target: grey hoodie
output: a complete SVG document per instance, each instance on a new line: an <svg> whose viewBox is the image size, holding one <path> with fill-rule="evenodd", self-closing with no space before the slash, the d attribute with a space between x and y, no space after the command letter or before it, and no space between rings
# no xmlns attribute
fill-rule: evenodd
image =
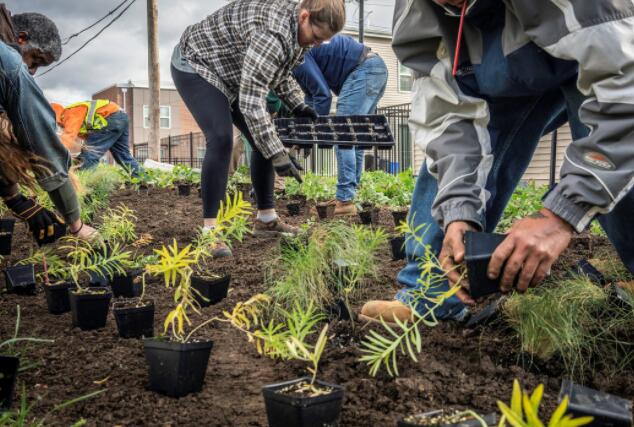
<svg viewBox="0 0 634 427"><path fill-rule="evenodd" d="M544 198L544 206L582 232L597 214L608 213L634 187L634 0L500 0L500 7L505 6L505 22L502 34L502 48L507 56L532 42L553 57L579 63L577 87L586 98L579 111L580 120L591 129L589 136L573 142L566 151L559 185ZM402 64L414 70L415 80L410 126L416 143L425 151L427 168L438 180L438 194L432 208L434 217L444 229L453 221L470 221L483 227L486 201L489 196L484 188L492 162L490 139L487 129L489 114L487 103L482 99L463 94L450 72L458 30L458 10L450 7L442 8L429 0L396 0L393 47ZM482 51L481 38L477 29L467 23L464 29L462 59L466 56L472 64L480 64ZM480 0L471 0L468 11Z"/></svg>

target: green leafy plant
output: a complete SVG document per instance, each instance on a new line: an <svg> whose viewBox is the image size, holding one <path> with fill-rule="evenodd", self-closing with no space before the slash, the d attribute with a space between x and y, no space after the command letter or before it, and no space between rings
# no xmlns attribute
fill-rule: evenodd
<svg viewBox="0 0 634 427"><path fill-rule="evenodd" d="M516 379L513 384L513 389L510 406L498 400L498 406L503 415L498 426L503 427L509 425L516 427L578 427L589 424L593 421L593 417L586 417L574 418L570 415L565 415L567 410L569 399L566 395L553 413L548 423L541 420L539 416L539 409L542 399L544 391L544 386L540 384L532 394L522 391L518 380Z"/></svg>
<svg viewBox="0 0 634 427"><path fill-rule="evenodd" d="M221 204L215 228L212 229L200 236L196 247L188 245L180 250L175 239L172 245L155 251L158 256L158 262L146 266L147 273L163 277L166 287L174 289L174 298L175 307L167 316L164 322L164 333L169 335L174 341L183 342L188 342L192 334L199 329L197 328L187 334L184 327L193 325L189 313L200 314L200 307L196 299L197 292L191 285L191 278L194 272L194 267L205 257L209 256L208 248L218 242L237 236L242 236L243 231L239 226L250 213L249 204L243 200L240 194L236 194L233 199L227 198L226 204Z"/></svg>
<svg viewBox="0 0 634 427"><path fill-rule="evenodd" d="M137 235L135 231L136 221L136 217L134 211L122 204L113 209L107 209L105 213L102 217L102 225L98 228L102 238L109 243L118 243L122 245L128 244L133 242L137 239Z"/></svg>
<svg viewBox="0 0 634 427"><path fill-rule="evenodd" d="M412 360L417 362L417 356L422 350L422 339L419 329L422 325L430 327L436 326L438 322L434 313L436 308L442 305L444 301L457 293L461 286L457 285L446 292L441 292L436 288L447 280L447 273L441 268L441 264L429 246L423 243L424 230L428 226L424 224L414 227L414 220L412 217L411 224L401 224L400 231L406 233L409 239L413 239L420 247L424 248L423 255L417 259L421 273L417 281L418 287L410 292L410 306L412 314L412 320L401 321L395 317L395 326L388 325L382 318L380 322L387 334L380 334L372 329L364 339L361 350L364 355L359 359L370 366L370 375L375 376L383 366L390 376L398 376L398 358L399 354L408 356ZM421 315L416 308L423 300L425 305L425 312Z"/></svg>
<svg viewBox="0 0 634 427"><path fill-rule="evenodd" d="M504 211L503 216L498 225L497 229L500 233L508 230L514 221L525 217L541 209L542 207L542 198L548 189L546 185L540 186L531 181L527 184L518 186L512 196Z"/></svg>
<svg viewBox="0 0 634 427"><path fill-rule="evenodd" d="M199 180L199 173L193 171L193 169L185 165L178 164L174 166L171 172L173 182L180 184L192 184Z"/></svg>

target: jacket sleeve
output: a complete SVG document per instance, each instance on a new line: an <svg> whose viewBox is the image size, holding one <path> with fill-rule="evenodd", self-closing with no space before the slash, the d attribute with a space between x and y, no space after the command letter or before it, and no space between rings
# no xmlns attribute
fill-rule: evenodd
<svg viewBox="0 0 634 427"><path fill-rule="evenodd" d="M274 125L268 112L266 98L275 75L285 62L285 50L281 41L275 33L263 32L253 36L244 58L239 91L239 107L245 118L246 123L254 139L255 144L263 156L268 159L285 149L278 136ZM283 101L288 102L288 98L277 92L281 87L277 87L276 93ZM298 101L293 94L292 104L288 107L295 108ZM303 103L303 96L299 95L299 103Z"/></svg>
<svg viewBox="0 0 634 427"><path fill-rule="evenodd" d="M295 80L291 74L290 74L276 87L275 92L278 93L283 103L289 107L291 111L300 105L304 104L304 93L301 88Z"/></svg>
<svg viewBox="0 0 634 427"><path fill-rule="evenodd" d="M488 130L489 114L488 106L483 99L467 96L460 89L451 73L450 55L442 40L438 25L421 25L423 17L433 15L431 2L415 0L396 0L393 47L400 62L413 70L416 78L413 87L412 109L409 122L414 141L424 150L428 170L438 181L438 193L432 205L432 215L443 230L453 221L468 221L483 229L487 194L485 186L492 162L491 147Z"/></svg>
<svg viewBox="0 0 634 427"><path fill-rule="evenodd" d="M332 95L329 87L323 74L311 55L307 54L304 63L299 66L293 71L296 79L306 94L307 98L310 98L311 102L318 114L324 116L329 114L332 101Z"/></svg>
<svg viewBox="0 0 634 427"><path fill-rule="evenodd" d="M634 187L634 4L602 1L591 2L578 10L570 10L566 17L565 34L552 41L552 23L545 19L535 19L534 11L539 9L524 10L527 6L521 2L513 1L514 11L527 36L550 54L558 58L577 61L580 65L577 86L581 93L587 97L579 111L580 120L590 129L589 135L570 144L566 151L559 184L544 198L544 206L569 223L579 232L583 231L597 214L608 213Z"/></svg>

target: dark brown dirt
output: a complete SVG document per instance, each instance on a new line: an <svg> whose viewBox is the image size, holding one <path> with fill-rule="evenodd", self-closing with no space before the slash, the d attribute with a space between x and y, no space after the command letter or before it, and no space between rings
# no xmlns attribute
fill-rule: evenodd
<svg viewBox="0 0 634 427"><path fill-rule="evenodd" d="M19 382L24 385L29 400L42 399L33 412L40 416L60 402L100 389L108 389L105 393L89 401L72 406L50 417L48 425L67 425L84 417L90 426L138 425L195 426L263 426L267 424L261 390L262 385L293 379L303 375L303 365L273 361L260 357L242 335L226 325L210 326L201 335L214 341L203 391L180 399L167 398L146 390L147 373L141 341L119 339L112 313L104 330L85 332L71 326L70 314L54 316L47 313L44 295L40 290L34 298L0 294L0 338L12 335L17 303L22 307L22 335L54 339L54 344L30 345L25 349L23 363L30 362L38 364L19 375ZM367 365L359 362L359 343L368 330L359 325L335 321L331 329L336 335L330 342L322 362L320 379L345 386L345 399L342 417L342 426L394 426L398 418L420 411L444 408L470 408L486 413L496 411L496 399L509 400L513 378L518 378L527 389L542 383L546 385L546 410L554 407L561 379L561 367L555 361L548 364L528 363L518 349L518 342L497 326L466 335L460 325L448 323L424 331L424 349L417 363L402 358L399 378L393 379L382 373L376 378L369 377ZM201 204L195 193L188 197L179 197L173 192L154 190L148 196L126 191L113 197L112 204L124 203L138 213L137 233L151 233L156 242L148 250L174 238L181 243L189 243L201 218ZM216 263L217 268L226 268L233 277L229 297L217 305L203 309L204 316L214 316L264 289L263 276L265 263L276 255L278 248L276 239L260 240L249 237L235 246L234 259ZM404 263L391 261L387 244L381 257L381 275L367 289L367 298L392 298L396 288L394 277ZM588 379L588 383L628 398L634 397L633 371L629 370L616 377L608 377L600 371ZM171 295L158 280L150 280L146 296L154 299L157 309L154 330L162 332L162 322L171 305ZM23 225L17 225L14 253L5 263L27 254L30 246ZM567 253L563 264L572 263L579 255L587 256L591 249L577 248L576 255ZM381 212L381 224L392 229L392 218L388 212ZM304 223L306 216L287 218L293 224ZM593 240L591 246L606 245L605 239ZM286 215L285 202L279 202L279 212Z"/></svg>

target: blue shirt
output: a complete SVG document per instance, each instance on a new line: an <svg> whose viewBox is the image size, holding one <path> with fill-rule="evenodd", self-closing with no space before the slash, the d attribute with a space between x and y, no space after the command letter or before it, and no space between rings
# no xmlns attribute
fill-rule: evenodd
<svg viewBox="0 0 634 427"><path fill-rule="evenodd" d="M319 115L327 115L330 111L333 91L338 96L342 87L347 78L359 64L367 47L346 35L337 35L328 42L313 48L306 54L304 63L294 69L293 73L295 78L306 94L306 103L313 106Z"/></svg>

